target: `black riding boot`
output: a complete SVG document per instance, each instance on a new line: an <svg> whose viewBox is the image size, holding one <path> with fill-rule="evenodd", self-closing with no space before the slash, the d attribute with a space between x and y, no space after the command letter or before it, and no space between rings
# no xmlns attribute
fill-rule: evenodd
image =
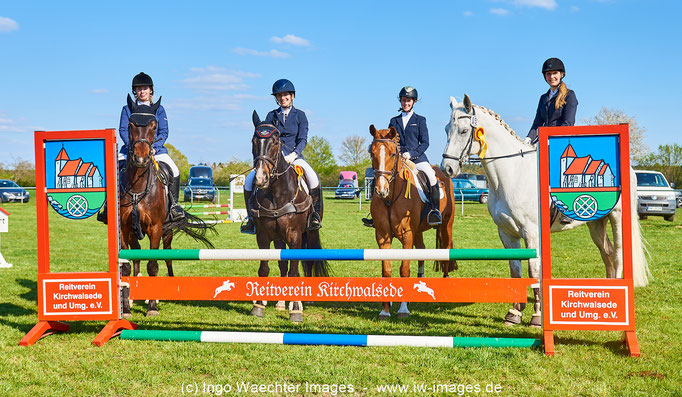
<svg viewBox="0 0 682 397"><path fill-rule="evenodd" d="M321 207L322 209L321 200L321 187L319 186L310 190L311 195L313 202L313 211L310 216L308 225L307 230L316 230L321 228Z"/></svg>
<svg viewBox="0 0 682 397"><path fill-rule="evenodd" d="M170 198L170 212L171 220L175 221L181 219L185 217L185 213L182 207L178 203L179 194L180 176L176 177L172 177L169 184Z"/></svg>
<svg viewBox="0 0 682 397"><path fill-rule="evenodd" d="M256 234L255 225L253 221L252 214L253 208L250 200L252 192L244 190L244 194L247 216L244 224L243 222L240 228L241 233L248 234Z"/></svg>
<svg viewBox="0 0 682 397"><path fill-rule="evenodd" d="M437 226L442 224L442 219L441 214L439 209L440 199L440 188L438 182L436 184L430 187L430 197L431 209L427 216L427 223L432 226Z"/></svg>
<svg viewBox="0 0 682 397"><path fill-rule="evenodd" d="M367 217L361 219L363 223L364 226L372 228L374 227L374 223L372 218L371 220L371 213L367 215ZM372 180L370 184L370 193L371 191L370 199L373 195L376 182L374 178L372 178Z"/></svg>

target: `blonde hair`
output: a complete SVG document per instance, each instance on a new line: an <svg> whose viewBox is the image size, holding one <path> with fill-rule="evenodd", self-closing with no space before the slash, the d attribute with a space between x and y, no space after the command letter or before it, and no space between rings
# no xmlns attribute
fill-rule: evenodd
<svg viewBox="0 0 682 397"><path fill-rule="evenodd" d="M558 109L562 107L566 104L566 97L569 91L566 85L562 80L559 86L558 91L558 92L555 103L555 109Z"/></svg>

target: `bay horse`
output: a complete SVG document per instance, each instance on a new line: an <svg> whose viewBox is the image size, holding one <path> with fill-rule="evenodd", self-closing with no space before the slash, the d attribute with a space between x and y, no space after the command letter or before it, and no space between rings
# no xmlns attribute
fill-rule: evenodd
<svg viewBox="0 0 682 397"><path fill-rule="evenodd" d="M375 236L380 249L390 249L394 237L400 240L404 249L425 249L423 233L433 227L427 223L426 216L428 205L421 201L416 184L416 171L411 170L400 155L399 137L394 127L377 130L372 124L369 129L373 139L370 150L376 183L370 209L371 215L374 220ZM439 203L443 221L437 228L436 248L453 248L452 226L453 228L455 202L452 182L437 166L433 166L444 194ZM448 277L448 273L458 268L455 260L437 262L436 267L443 271L443 277ZM410 260L403 260L400 269L400 277L410 277ZM389 319L390 315L390 303L384 301L382 310L379 314L379 320ZM391 277L391 260L383 260L382 265L382 277ZM406 302L402 302L397 314L400 317L408 317L409 313ZM424 261L419 261L418 277L424 277Z"/></svg>
<svg viewBox="0 0 682 397"><path fill-rule="evenodd" d="M451 114L446 128L447 142L441 166L446 175L453 177L459 173L463 162L471 155L480 153L482 142L474 133L475 127L482 127L487 147L486 154L480 159L489 184L488 210L498 229L499 236L505 248L519 248L522 238L527 248L539 250L538 191L538 169L536 148L524 143L506 123L494 112L481 106L473 105L469 97L465 94L462 104L450 97ZM593 241L599 250L606 269L606 276L610 278L621 277L623 268L622 223L622 207L620 200L607 216L597 220L586 222L572 220L568 224L555 217L551 226L551 232L569 230L586 223ZM633 174L630 200L632 201L633 270L635 286L647 286L647 266L636 209L636 179ZM520 324L526 302L514 304L505 317L505 324L510 325ZM534 311L529 324L534 327L541 326L541 311L540 288L533 288L534 298ZM529 259L528 275L540 281L540 258ZM522 277L521 260L509 260L511 278ZM607 234L607 224L610 220L615 248Z"/></svg>
<svg viewBox="0 0 682 397"><path fill-rule="evenodd" d="M128 129L129 135L129 142L125 172L122 178L119 201L121 248L141 249L139 241L143 239L145 235L149 237L150 249L158 249L163 238L163 249L172 249L171 242L175 233L183 232L211 248L212 244L205 236L206 230L214 230L198 218L185 213L185 217L175 221L171 220L168 213L168 200L164 182L171 174L162 172L154 158L152 148L156 138L157 121L155 115L162 98L152 105L137 105L128 94L127 100L131 113ZM129 287L122 288L122 317L127 318L131 317L129 295ZM147 274L152 277L158 276L158 264L155 259L147 262ZM156 300L148 300L147 316L154 316L159 314ZM121 264L121 276L130 276L131 272L130 262ZM169 277L174 275L171 260L165 260ZM133 264L136 277L140 272L140 260L134 260Z"/></svg>
<svg viewBox="0 0 682 397"><path fill-rule="evenodd" d="M252 150L255 172L255 191L251 197L258 249L269 249L272 241L276 249L321 248L319 230L307 230L308 219L313 211L312 198L304 185L305 177L302 168L286 162L282 153L282 144L279 131L276 126L261 121L256 111L251 115L255 130L252 140ZM305 276L325 277L329 275L328 265L326 261L303 261L303 267ZM279 261L280 277L299 277L299 260ZM294 301L289 304L289 320L296 323L302 322L303 305L301 301ZM263 318L266 302L255 300L251 315ZM267 277L269 273L268 261L262 260L258 272L259 277ZM283 311L285 302L279 302L277 308ZM323 218L323 201L319 217Z"/></svg>

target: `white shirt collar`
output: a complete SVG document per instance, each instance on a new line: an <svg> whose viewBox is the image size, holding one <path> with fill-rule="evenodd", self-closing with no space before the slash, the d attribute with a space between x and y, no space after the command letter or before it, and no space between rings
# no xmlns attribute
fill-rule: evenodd
<svg viewBox="0 0 682 397"><path fill-rule="evenodd" d="M289 114L293 107L292 105L291 107L288 107L290 108L285 109L282 107L280 107L280 112L281 112L287 115Z"/></svg>
<svg viewBox="0 0 682 397"><path fill-rule="evenodd" d="M414 112L412 109L411 111L407 113L403 111L401 111L401 114L403 118L407 118L409 119L414 113Z"/></svg>
<svg viewBox="0 0 682 397"><path fill-rule="evenodd" d="M557 93L558 91L558 86L557 88L553 90L550 87L550 92L549 99L553 98Z"/></svg>
<svg viewBox="0 0 682 397"><path fill-rule="evenodd" d="M136 100L138 106L139 105L144 105L151 106L151 101L143 101L145 102L138 100Z"/></svg>

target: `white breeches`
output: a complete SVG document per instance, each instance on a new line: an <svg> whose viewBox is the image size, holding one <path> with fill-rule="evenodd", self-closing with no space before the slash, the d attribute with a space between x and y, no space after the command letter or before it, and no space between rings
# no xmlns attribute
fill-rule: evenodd
<svg viewBox="0 0 682 397"><path fill-rule="evenodd" d="M310 189L313 189L319 186L319 179L317 175L310 165L302 158L296 158L293 163L295 165L299 165L303 169L307 179ZM253 181L255 177L255 170L253 170L245 177L244 189L248 191L253 191Z"/></svg>
<svg viewBox="0 0 682 397"><path fill-rule="evenodd" d="M180 172L177 166L172 159L166 152L162 154L158 154L154 156L157 162L161 162L169 166L172 172L173 177L180 177ZM126 161L127 159L125 154L118 152L118 161Z"/></svg>
<svg viewBox="0 0 682 397"><path fill-rule="evenodd" d="M423 162L417 163L415 164L417 169L424 172L427 176L428 177L430 186L433 186L438 183L435 172L431 165L428 162L424 161Z"/></svg>

